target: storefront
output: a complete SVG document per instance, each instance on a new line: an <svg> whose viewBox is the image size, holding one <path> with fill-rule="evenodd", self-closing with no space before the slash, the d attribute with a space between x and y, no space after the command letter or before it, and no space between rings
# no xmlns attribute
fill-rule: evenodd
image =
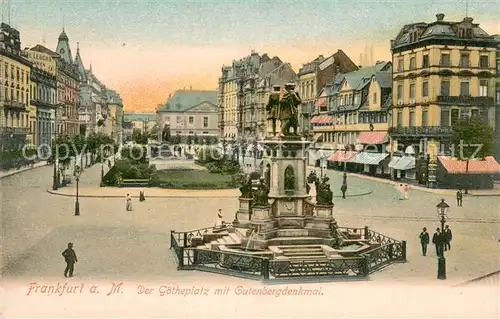
<svg viewBox="0 0 500 319"><path fill-rule="evenodd" d="M394 179L398 180L403 179L415 180L416 176L415 165L415 157L411 156L405 156L399 157L393 156L389 163L388 167L393 170L391 175Z"/></svg>

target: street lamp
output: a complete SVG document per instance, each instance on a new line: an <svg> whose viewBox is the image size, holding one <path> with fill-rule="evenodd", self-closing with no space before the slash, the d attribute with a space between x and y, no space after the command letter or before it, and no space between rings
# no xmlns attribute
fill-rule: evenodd
<svg viewBox="0 0 500 319"><path fill-rule="evenodd" d="M441 227L441 234L442 238L439 244L441 246L439 250L440 254L438 257L438 273L437 278L442 280L446 279L446 261L444 255L444 229L444 225L446 221L446 216L448 213L450 207L443 198L440 203L436 205L438 215L440 219Z"/></svg>
<svg viewBox="0 0 500 319"><path fill-rule="evenodd" d="M347 116L347 110L346 106L339 106L339 108L342 108L344 113L344 140L344 158L343 177L342 185L341 189L343 189L347 190L347 171L346 173L347 165Z"/></svg>
<svg viewBox="0 0 500 319"><path fill-rule="evenodd" d="M79 179L82 171L81 170L80 166L76 165L74 171L74 175L76 179L76 193L75 212L75 216L79 216L80 215L79 200Z"/></svg>

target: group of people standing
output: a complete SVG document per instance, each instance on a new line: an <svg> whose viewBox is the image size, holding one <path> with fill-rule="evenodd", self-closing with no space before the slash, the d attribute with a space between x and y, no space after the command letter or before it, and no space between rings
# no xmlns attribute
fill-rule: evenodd
<svg viewBox="0 0 500 319"><path fill-rule="evenodd" d="M440 228L437 228L435 233L434 233L432 238L432 242L435 246L436 252L436 256L443 256L443 251L451 250L452 231L447 224L442 232ZM422 255L426 257L427 251L427 247L430 241L430 237L425 226L419 236L422 249Z"/></svg>
<svg viewBox="0 0 500 319"><path fill-rule="evenodd" d="M399 195L399 199L401 200L405 200L409 199L409 185L407 184L400 184L395 186L398 191Z"/></svg>

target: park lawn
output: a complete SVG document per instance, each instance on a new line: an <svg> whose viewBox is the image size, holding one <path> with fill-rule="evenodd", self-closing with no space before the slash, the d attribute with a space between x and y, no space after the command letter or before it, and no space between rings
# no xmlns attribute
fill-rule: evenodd
<svg viewBox="0 0 500 319"><path fill-rule="evenodd" d="M163 170L156 172L159 180L159 187L168 188L203 189L210 189L233 188L237 187L232 183L232 175L221 174L217 173L210 173L209 171L195 170Z"/></svg>

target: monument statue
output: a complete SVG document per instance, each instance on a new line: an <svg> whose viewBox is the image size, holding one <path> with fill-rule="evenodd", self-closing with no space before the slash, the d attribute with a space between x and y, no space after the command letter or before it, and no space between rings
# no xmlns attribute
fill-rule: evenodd
<svg viewBox="0 0 500 319"><path fill-rule="evenodd" d="M268 115L267 119L272 121L272 126L273 136L276 136L276 120L278 119L280 103L280 86L273 86L273 90L269 98L268 105L267 103L266 110L268 114Z"/></svg>
<svg viewBox="0 0 500 319"><path fill-rule="evenodd" d="M239 189L241 193L240 198L251 198L252 196L252 182L250 178L247 178L243 173L241 177L240 175L240 182L242 186Z"/></svg>
<svg viewBox="0 0 500 319"><path fill-rule="evenodd" d="M326 175L318 186L316 198L317 204L322 205L333 205L333 194L330 188L330 184L328 183L329 179Z"/></svg>
<svg viewBox="0 0 500 319"><path fill-rule="evenodd" d="M285 169L284 176L284 186L285 190L295 190L295 175L292 167L290 166L289 166Z"/></svg>
<svg viewBox="0 0 500 319"><path fill-rule="evenodd" d="M292 83L285 84L285 91L283 95L280 99L279 106L279 118L281 125L281 134L284 136L298 136L298 107L301 103L301 100L297 92L294 91L296 85ZM293 128L293 133L290 133L290 128Z"/></svg>
<svg viewBox="0 0 500 319"><path fill-rule="evenodd" d="M268 199L268 195L270 190L268 186L263 178L260 179L260 184L254 198L254 205L259 205L268 206L269 204Z"/></svg>

